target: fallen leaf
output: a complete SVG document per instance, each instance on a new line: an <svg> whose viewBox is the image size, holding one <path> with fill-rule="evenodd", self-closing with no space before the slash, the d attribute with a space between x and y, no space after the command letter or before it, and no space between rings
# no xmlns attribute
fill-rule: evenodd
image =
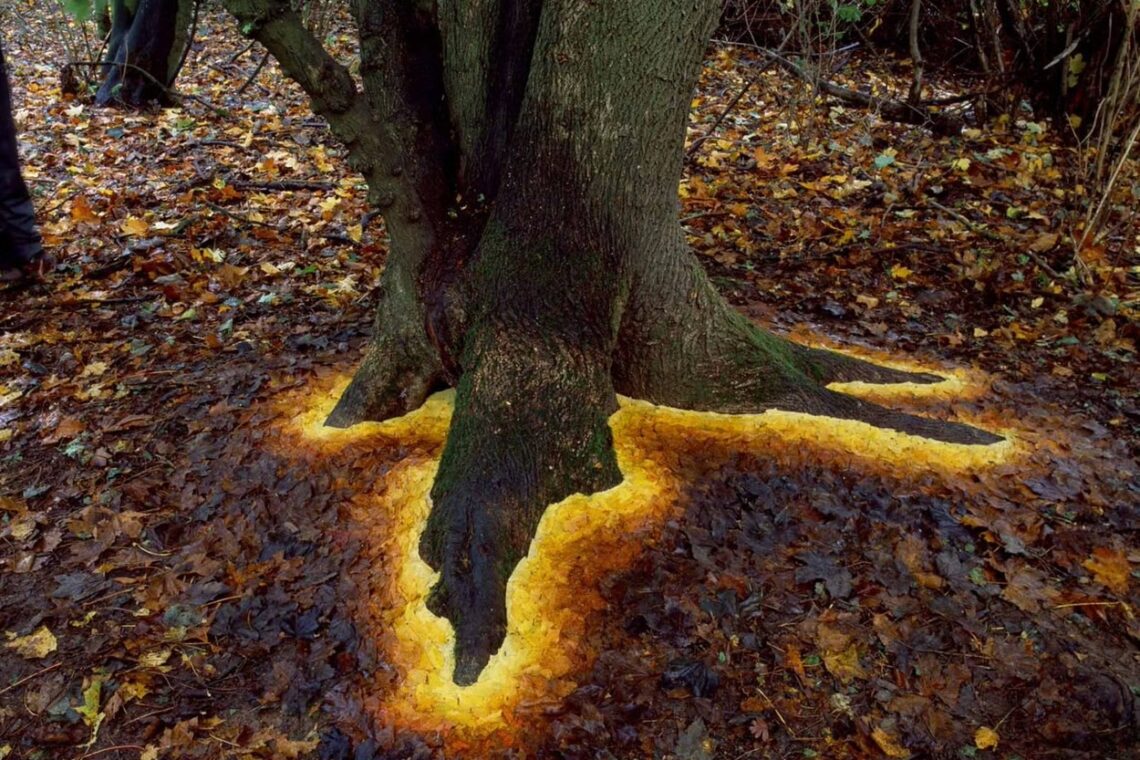
<svg viewBox="0 0 1140 760"><path fill-rule="evenodd" d="M984 726L978 728L974 734L975 746L979 749L993 749L997 747L999 742L999 735L995 730Z"/></svg>
<svg viewBox="0 0 1140 760"><path fill-rule="evenodd" d="M869 676L860 663L858 651L856 645L852 644L840 652L824 652L822 657L827 670L845 685L855 678L865 679Z"/></svg>
<svg viewBox="0 0 1140 760"><path fill-rule="evenodd" d="M1123 594L1127 592L1131 571L1131 567L1127 558L1123 553L1115 551L1107 547L1099 547L1093 550L1092 556L1083 562L1082 566L1091 571L1098 582L1119 594Z"/></svg>
<svg viewBox="0 0 1140 760"><path fill-rule="evenodd" d="M41 627L29 635L14 638L7 643L6 647L14 650L19 655L28 659L41 659L56 651L58 646L55 635L45 626Z"/></svg>
<svg viewBox="0 0 1140 760"><path fill-rule="evenodd" d="M124 234L136 237L145 237L148 233L150 229L149 225L145 220L135 217L127 217L119 227Z"/></svg>
<svg viewBox="0 0 1140 760"><path fill-rule="evenodd" d="M880 748L888 757L897 758L909 758L912 754L899 744L897 739L890 733L881 727L876 727L872 733L872 738Z"/></svg>
<svg viewBox="0 0 1140 760"><path fill-rule="evenodd" d="M45 444L53 444L62 440L74 438L86 429L85 423L80 419L76 417L64 417L59 422L51 433L41 441Z"/></svg>
<svg viewBox="0 0 1140 760"><path fill-rule="evenodd" d="M806 674L799 649L794 645L790 645L786 648L785 655L787 660L787 664L800 679L806 679Z"/></svg>
<svg viewBox="0 0 1140 760"><path fill-rule="evenodd" d="M140 667L149 668L157 667L163 665L169 658L171 654L171 649L163 649L149 652L139 657L138 664Z"/></svg>
<svg viewBox="0 0 1140 760"><path fill-rule="evenodd" d="M96 223L100 221L100 217L92 210L86 199L83 195L79 195L72 201L70 213L73 221L78 222L91 222Z"/></svg>
<svg viewBox="0 0 1140 760"><path fill-rule="evenodd" d="M1043 233L1031 242L1029 246L1030 250L1037 253L1043 253L1048 251L1055 247L1059 239L1059 235L1055 233Z"/></svg>

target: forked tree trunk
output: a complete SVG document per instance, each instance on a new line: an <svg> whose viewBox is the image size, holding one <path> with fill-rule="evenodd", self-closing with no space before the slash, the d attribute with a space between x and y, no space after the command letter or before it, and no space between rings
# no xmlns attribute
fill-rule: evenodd
<svg viewBox="0 0 1140 760"><path fill-rule="evenodd" d="M328 422L339 427L415 409L441 382L457 385L456 407L435 485L420 554L442 574L429 606L454 624L457 638L456 682L471 684L500 645L506 630L505 585L528 546L546 506L566 496L612 486L620 480L607 421L619 393L681 408L749 413L774 408L828 413L962 443L997 440L975 428L912 417L828 391L822 386L833 379L934 380L795 345L756 328L723 301L685 247L678 222L676 198L689 105L705 45L719 10L719 0L441 0L416 4L403 0L356 0L364 93L303 28L284 0L226 0L226 5L313 97L313 104L345 142L389 225L391 244L374 339L362 366Z"/></svg>
<svg viewBox="0 0 1140 760"><path fill-rule="evenodd" d="M103 81L96 95L96 103L102 106L116 104L132 107L139 107L154 102L166 104L183 55L189 43L190 25L195 0L139 0L132 6L125 0L112 0L111 27L107 44Z"/></svg>

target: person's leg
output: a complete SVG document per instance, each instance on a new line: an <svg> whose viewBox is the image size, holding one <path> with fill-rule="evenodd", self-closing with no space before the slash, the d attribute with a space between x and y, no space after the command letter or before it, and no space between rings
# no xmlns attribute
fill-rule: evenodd
<svg viewBox="0 0 1140 760"><path fill-rule="evenodd" d="M0 48L0 268L8 269L26 266L41 258L43 253L41 239L36 225L34 208L20 170L15 124L12 112L11 93L2 48Z"/></svg>

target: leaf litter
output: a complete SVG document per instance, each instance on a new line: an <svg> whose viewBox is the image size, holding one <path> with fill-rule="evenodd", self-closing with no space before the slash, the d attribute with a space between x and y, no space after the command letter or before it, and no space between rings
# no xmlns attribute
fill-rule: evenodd
<svg viewBox="0 0 1140 760"><path fill-rule="evenodd" d="M825 142L797 132L797 120L777 108L787 81L766 73L692 159L680 194L690 240L725 293L750 316L795 336L981 367L995 378L984 395L911 403L924 413L1014 423L1031 452L1025 459L952 478L862 470L844 457L722 451L694 474L681 500L688 506L620 571L597 581L601 603L579 645L590 654L569 693L528 713L527 750L542 756L596 757L603 746L616 756L1039 756L1045 747L1089 757L1124 756L1137 741L1139 543L1134 288L1119 250L1090 258L1100 289L1083 292L1055 273L1066 271L1067 149L1046 131L1015 122L945 140L832 107ZM203 13L204 34L179 85L225 108L225 117L196 103L154 114L104 111L60 96L51 45L33 30L16 30L8 44L28 170L46 236L65 268L44 286L7 293L2 329L0 556L0 747L18 757L296 757L445 756L442 735L399 730L376 718L393 671L361 590L388 583L352 513L383 490L385 474L403 463L431 459L438 444L412 435L370 452L323 458L287 455L266 444L281 421L276 401L348 370L366 341L371 301L386 251L382 226L367 215L364 186L301 96L268 65L245 100L232 94L247 72L222 63L242 45L223 16ZM690 134L702 136L758 65L745 50L722 48L707 62Z"/></svg>

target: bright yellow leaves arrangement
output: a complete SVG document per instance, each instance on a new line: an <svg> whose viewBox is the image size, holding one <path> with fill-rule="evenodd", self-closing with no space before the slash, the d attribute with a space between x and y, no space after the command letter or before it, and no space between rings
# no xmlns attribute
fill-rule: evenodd
<svg viewBox="0 0 1140 760"><path fill-rule="evenodd" d="M450 420L453 394L440 392L411 414L382 423L364 423L343 431L322 426L348 379L342 376L315 395L283 401L285 441L315 459L334 458L400 443L410 451L355 500L351 512L357 528L366 534L372 570L367 608L371 626L387 659L400 669L395 681L382 688L375 709L386 723L420 732L441 732L454 749L472 748L493 737L496 745L511 744L523 730L520 713L556 703L577 686L572 679L590 663L589 634L605 604L598 587L599 580L629 565L669 518L678 514L691 460L716 452L748 452L787 461L812 455L870 471L956 473L1006 461L1018 451L1018 442L1005 430L1006 440L992 445L963 445L938 442L853 421L780 411L741 415L689 412L624 398L610 421L623 482L611 489L590 495L577 494L547 508L527 556L518 565L507 587L508 634L476 684L461 688L452 683L453 637L449 622L430 613L424 601L437 576L419 557L418 541L430 510L429 494ZM902 398L964 398L984 391L984 380L968 372L943 373L947 380L931 385L904 383L886 386L847 382L832 389L886 403Z"/></svg>

